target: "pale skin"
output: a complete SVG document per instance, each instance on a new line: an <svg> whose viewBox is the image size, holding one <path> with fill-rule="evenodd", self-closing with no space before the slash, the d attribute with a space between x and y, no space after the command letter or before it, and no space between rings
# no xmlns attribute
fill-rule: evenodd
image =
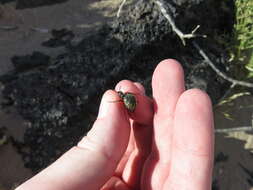
<svg viewBox="0 0 253 190"><path fill-rule="evenodd" d="M89 133L74 147L68 151L56 161L47 168L30 179L17 188L17 190L27 190L31 189L42 190L155 190L210 190L212 178L214 136L212 106L208 95L198 89L185 90L183 69L177 61L170 59L161 62L156 68L153 75L152 80L153 99L148 98L145 94L144 87L140 84L125 80L118 83L115 89L106 91L102 99L97 119ZM122 102L119 101L118 90L125 92L130 92L136 94L137 102L137 107L133 113L128 113Z"/></svg>

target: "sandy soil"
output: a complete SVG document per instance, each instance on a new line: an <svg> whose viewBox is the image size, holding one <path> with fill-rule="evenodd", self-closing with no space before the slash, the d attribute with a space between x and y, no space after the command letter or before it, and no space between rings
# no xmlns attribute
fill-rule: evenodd
<svg viewBox="0 0 253 190"><path fill-rule="evenodd" d="M17 29L10 30L8 31L0 29L0 74L4 73L12 69L10 58L15 54L23 55L30 53L34 50L42 51L50 55L53 55L61 50L58 49L53 49L43 48L40 44L50 37L50 33L44 32L45 31L38 32L31 30L34 28L45 30L68 28L74 31L76 35L75 41L81 40L79 38L103 23L110 21L115 14L115 12L119 4L120 0L113 1L75 0L60 4L30 9L16 10L14 3L6 4L0 7L0 26L6 26L17 27Z"/></svg>
<svg viewBox="0 0 253 190"><path fill-rule="evenodd" d="M214 178L219 180L219 185L220 189L229 190L249 190L253 188L252 179L252 174L251 175L242 168L247 168L251 174L253 170L253 132L242 132L233 132L221 134L216 134L215 143L215 155L217 160L219 154L222 161L217 161L215 165L214 174ZM253 100L253 95L244 95L228 102L220 106L218 106L214 109L215 117L215 128L229 128L245 126L252 126ZM246 181L251 179L251 184ZM223 159L221 158L223 153Z"/></svg>

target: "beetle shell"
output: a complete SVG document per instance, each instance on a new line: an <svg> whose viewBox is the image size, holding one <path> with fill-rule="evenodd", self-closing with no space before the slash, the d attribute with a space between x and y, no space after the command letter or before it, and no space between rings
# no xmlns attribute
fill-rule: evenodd
<svg viewBox="0 0 253 190"><path fill-rule="evenodd" d="M137 102L135 97L134 94L127 92L128 93L124 93L120 91L118 91L118 93L121 99L122 99L127 110L131 112L135 112L134 111L137 105Z"/></svg>

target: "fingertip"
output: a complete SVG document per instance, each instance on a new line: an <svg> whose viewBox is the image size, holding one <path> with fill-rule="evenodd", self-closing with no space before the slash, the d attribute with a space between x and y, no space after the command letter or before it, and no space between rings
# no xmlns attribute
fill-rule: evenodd
<svg viewBox="0 0 253 190"><path fill-rule="evenodd" d="M213 140L214 134L213 129L214 131L213 117L212 106L211 101L208 95L204 92L198 89L191 89L184 92L180 97L178 101L175 116L175 124L176 126L174 131L177 137L177 144L181 144L181 146L187 148L185 149L191 150L200 154L208 154L208 155L212 154L214 139Z"/></svg>
<svg viewBox="0 0 253 190"><path fill-rule="evenodd" d="M168 59L161 61L157 66L153 74L152 81L153 96L155 101L155 105L154 109L156 114L158 115L167 117L173 115L177 101L180 96L184 91L185 90L184 77L184 72L182 67L180 63L173 59Z"/></svg>
<svg viewBox="0 0 253 190"><path fill-rule="evenodd" d="M130 122L124 106L117 92L111 90L107 90L104 94L102 98L97 119L94 123L93 126L86 136L78 143L78 147L84 148L88 145L92 148L93 144L96 146L96 149L105 150L107 153L107 155L112 155L115 150L116 146L114 142L118 141L117 142L118 150L124 150L127 144L130 132ZM118 151L119 155L123 151ZM116 139L120 137L120 141Z"/></svg>
<svg viewBox="0 0 253 190"><path fill-rule="evenodd" d="M180 96L178 103L179 105L177 109L177 110L181 112L190 112L195 114L197 112L202 112L200 113L206 116L204 117L208 117L213 115L212 110L212 103L210 98L208 94L205 92L199 89L190 89L186 91Z"/></svg>
<svg viewBox="0 0 253 190"><path fill-rule="evenodd" d="M202 90L197 88L193 88L193 89L186 90L182 95L180 98L183 98L181 97L188 99L190 97L194 99L197 97L198 98L204 99L203 100L204 102L210 105L211 105L211 101L209 96L206 92Z"/></svg>
<svg viewBox="0 0 253 190"><path fill-rule="evenodd" d="M105 91L105 92L102 97L102 100L100 101L112 102L110 101L115 101L119 99L118 93L116 91L112 90L109 90Z"/></svg>
<svg viewBox="0 0 253 190"><path fill-rule="evenodd" d="M82 140L78 143L77 147L84 149L90 149L98 151L96 152L102 152L111 162L116 159L115 163L120 160L122 156L126 149L129 140L130 132L130 122L124 106L117 92L113 90L107 90L104 94L102 98L97 119L94 123L92 128Z"/></svg>
<svg viewBox="0 0 253 190"><path fill-rule="evenodd" d="M129 80L122 80L115 86L116 91L121 91L125 93L127 92L131 93L135 96L136 100L136 107L133 112L128 112L129 117L140 124L149 125L152 123L153 115L153 102L149 97L145 96L145 90L143 86L139 83L135 82L135 83Z"/></svg>
<svg viewBox="0 0 253 190"><path fill-rule="evenodd" d="M134 82L134 84L139 90L142 95L145 95L145 90L144 86L140 83L138 82Z"/></svg>
<svg viewBox="0 0 253 190"><path fill-rule="evenodd" d="M104 94L101 101L99 108L98 117L96 118L101 119L108 116L111 112L120 111L124 110L122 104L119 100L120 100L118 93L112 90L107 90Z"/></svg>
<svg viewBox="0 0 253 190"><path fill-rule="evenodd" d="M118 82L115 88L116 91L128 92L135 93L140 93L140 92L137 86L130 80L120 80L122 81Z"/></svg>
<svg viewBox="0 0 253 190"><path fill-rule="evenodd" d="M163 73L166 73L166 75L170 74L177 78L179 76L181 77L184 73L183 69L181 65L177 60L173 59L166 59L162 61L157 65L153 74L153 79L152 81L158 77L159 79L159 76L163 75Z"/></svg>
<svg viewBox="0 0 253 190"><path fill-rule="evenodd" d="M127 86L132 84L132 81L128 80L122 80L116 84L115 89L117 91L121 91L123 86Z"/></svg>
<svg viewBox="0 0 253 190"><path fill-rule="evenodd" d="M145 95L145 90L144 86L140 83L138 82L134 82L130 80L121 80L120 83L119 81L115 87L115 90L118 91L126 92L130 92L132 93Z"/></svg>

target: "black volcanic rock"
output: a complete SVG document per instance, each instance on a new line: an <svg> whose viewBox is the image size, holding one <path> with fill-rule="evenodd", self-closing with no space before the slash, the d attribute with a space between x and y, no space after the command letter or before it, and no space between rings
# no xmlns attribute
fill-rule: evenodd
<svg viewBox="0 0 253 190"><path fill-rule="evenodd" d="M68 1L69 0L17 0L16 7L18 9L32 8L41 6L50 5L54 4L61 3Z"/></svg>
<svg viewBox="0 0 253 190"><path fill-rule="evenodd" d="M21 72L14 71L0 78L4 85L3 96L14 104L23 118L27 120L29 124L24 137L24 143L20 143L19 149L25 161L26 166L36 171L45 167L77 142L89 129L97 113L100 98L106 89L113 88L118 81L125 79L141 82L147 90L147 94L151 96L151 89L150 84L153 71L160 61L167 58L174 58L181 62L184 68L187 88L199 87L207 92L215 103L224 93L229 84L218 76L205 62L188 40L187 45L183 46L179 38L175 35L167 21L161 13L154 2L142 0L129 7L127 14L115 19L112 25L107 25L90 35L85 37L79 44L74 46L70 44L64 54L59 55L55 58L50 58L46 66L32 68L32 70ZM196 25L201 24L199 33L208 35L208 39L193 39L200 44L219 69L226 71L224 65L227 58L223 48L213 40L214 35L232 30L233 16L227 9L223 10L217 1L213 0L203 1L192 0L187 4L175 0L170 4L166 3L166 8L170 11L178 27L183 31L190 32ZM231 12L233 12L233 6L227 5Z"/></svg>

